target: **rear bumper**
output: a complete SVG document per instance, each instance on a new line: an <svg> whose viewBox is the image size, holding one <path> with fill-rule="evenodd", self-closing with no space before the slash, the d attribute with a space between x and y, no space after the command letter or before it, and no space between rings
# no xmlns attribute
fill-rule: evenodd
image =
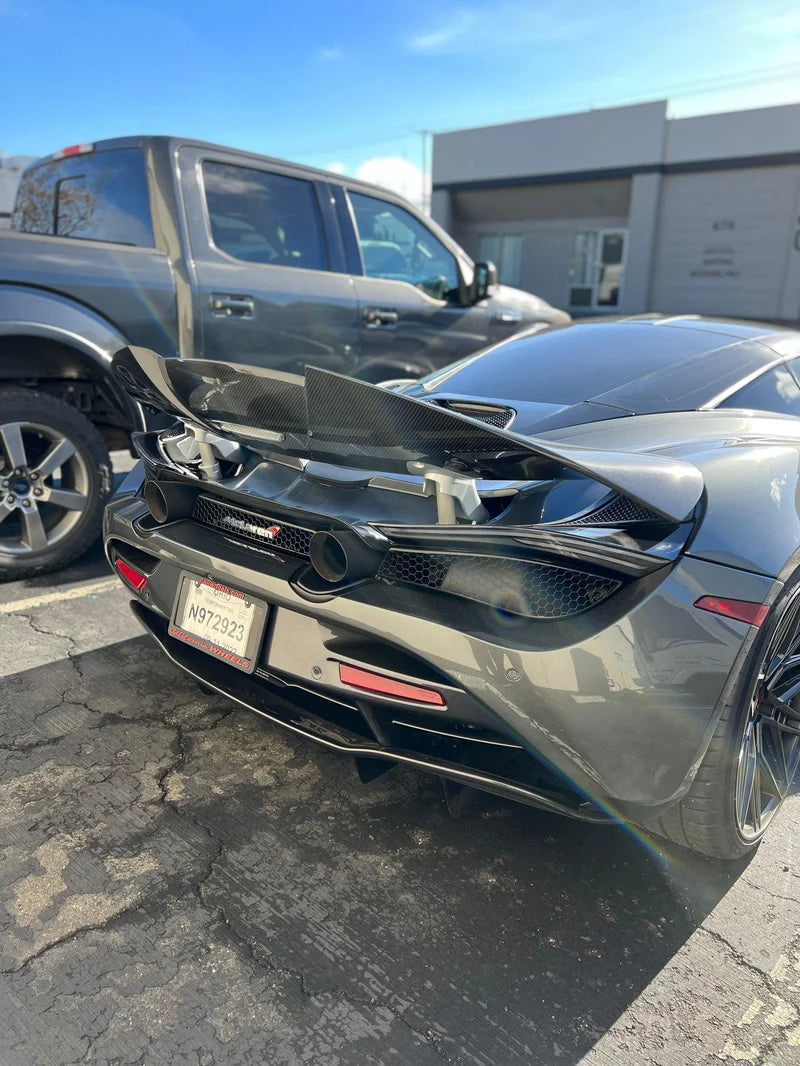
<svg viewBox="0 0 800 1066"><path fill-rule="evenodd" d="M541 623L521 629L498 618L492 632L461 631L430 612L409 613L374 585L311 604L289 586L299 561L239 546L234 539L185 521L148 530L139 521L147 512L139 498L122 495L111 502L106 514L105 543L109 553L128 544L159 560L136 608L139 616L166 651L184 669L250 707L325 743L319 732L298 725L289 712L271 713L270 699L281 697L301 715L304 704L314 716L313 699L335 706L362 704L338 679L338 662L347 662L441 690L447 707L427 710L436 731L465 728L505 739L554 782L575 791L575 816L597 818L605 807L633 818L672 804L688 787L716 723L716 708L738 656L745 654L755 632L744 624L691 608L703 593L765 601L772 579L685 557L622 615L600 625L588 615L575 617L568 630ZM256 675L248 676L174 640L166 633L181 570L213 578L268 602L272 608ZM416 762L458 781L462 778L399 746L396 730L382 748L334 738L328 745L360 755ZM369 702L390 723L409 715L418 725L426 719L394 698L370 697ZM511 796L513 789L463 780ZM486 762L482 757L468 760L470 774ZM495 782L509 777L492 769L488 776Z"/></svg>

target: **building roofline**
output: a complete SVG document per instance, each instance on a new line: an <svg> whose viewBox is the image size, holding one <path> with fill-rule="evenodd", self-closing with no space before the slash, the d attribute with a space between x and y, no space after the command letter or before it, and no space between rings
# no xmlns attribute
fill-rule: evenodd
<svg viewBox="0 0 800 1066"><path fill-rule="evenodd" d="M495 123L485 123L473 126L458 127L436 131L434 137L447 137L453 135L468 134L556 120L562 120L589 115L601 115L608 112L630 110L646 107L663 106L665 122L675 124L707 118L719 118L742 113L763 112L774 112L800 107L800 100L790 100L779 104L761 105L672 117L667 112L671 98L657 98L657 99L598 107L585 108L580 110L561 111L530 117Z"/></svg>

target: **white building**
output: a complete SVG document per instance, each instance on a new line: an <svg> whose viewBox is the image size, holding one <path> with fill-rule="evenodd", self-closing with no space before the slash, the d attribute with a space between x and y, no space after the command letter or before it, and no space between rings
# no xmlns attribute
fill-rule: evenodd
<svg viewBox="0 0 800 1066"><path fill-rule="evenodd" d="M20 156L7 156L0 153L0 228L7 228L9 224L17 189L22 172L34 159L34 157Z"/></svg>
<svg viewBox="0 0 800 1066"><path fill-rule="evenodd" d="M680 119L668 119L666 101L439 134L434 137L432 213L476 259L494 259L503 282L525 288L574 313L692 312L796 321L800 318L800 104Z"/></svg>

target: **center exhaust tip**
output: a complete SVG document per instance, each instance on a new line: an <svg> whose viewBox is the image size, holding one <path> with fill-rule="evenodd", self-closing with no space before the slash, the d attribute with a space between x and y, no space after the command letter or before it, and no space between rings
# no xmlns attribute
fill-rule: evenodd
<svg viewBox="0 0 800 1066"><path fill-rule="evenodd" d="M350 582L374 576L381 564L383 553L367 545L362 538L352 531L333 532L319 531L312 536L309 551L311 563L317 574L330 584L338 584L344 581Z"/></svg>
<svg viewBox="0 0 800 1066"><path fill-rule="evenodd" d="M158 524L162 524L188 518L192 513L197 497L197 491L193 487L170 481L158 481L152 478L148 477L144 484L143 497L145 502L152 517Z"/></svg>
<svg viewBox="0 0 800 1066"><path fill-rule="evenodd" d="M312 565L318 574L325 580L331 583L341 582L348 575L348 557L345 549L334 534L326 532L316 532L311 539L309 552Z"/></svg>
<svg viewBox="0 0 800 1066"><path fill-rule="evenodd" d="M163 492L156 482L148 479L145 484L143 492L144 500L151 514L155 521L161 524L165 523L169 516L169 507L165 496Z"/></svg>

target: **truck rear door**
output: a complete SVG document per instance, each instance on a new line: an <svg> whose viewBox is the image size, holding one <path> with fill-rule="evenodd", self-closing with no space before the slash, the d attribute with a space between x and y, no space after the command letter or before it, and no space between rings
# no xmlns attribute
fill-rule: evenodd
<svg viewBox="0 0 800 1066"><path fill-rule="evenodd" d="M181 179L194 272L195 312L204 357L301 373L308 364L348 374L354 368L358 339L357 301L352 280L345 271L341 238L326 184L307 179L301 168L255 160L202 147L185 146L179 152Z"/></svg>

